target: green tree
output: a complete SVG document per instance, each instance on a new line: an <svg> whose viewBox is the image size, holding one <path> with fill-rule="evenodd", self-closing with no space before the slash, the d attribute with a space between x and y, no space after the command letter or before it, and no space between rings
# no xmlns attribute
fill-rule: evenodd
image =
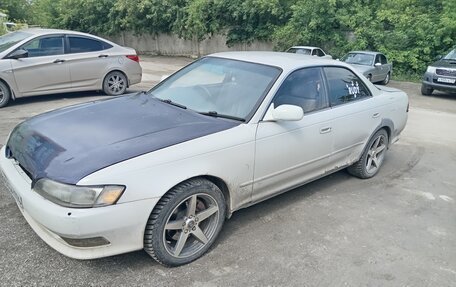
<svg viewBox="0 0 456 287"><path fill-rule="evenodd" d="M26 22L31 16L32 11L31 10L31 2L27 0L0 0L0 9L6 11L10 20L12 21L19 22Z"/></svg>

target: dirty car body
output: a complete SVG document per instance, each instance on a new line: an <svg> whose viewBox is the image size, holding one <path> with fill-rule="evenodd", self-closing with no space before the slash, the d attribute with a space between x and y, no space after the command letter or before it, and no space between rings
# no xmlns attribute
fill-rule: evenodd
<svg viewBox="0 0 456 287"><path fill-rule="evenodd" d="M388 147L397 140L407 121L408 98L404 92L391 88L377 88L350 66L342 62L286 53L262 52L227 52L207 56L180 70L147 92L69 107L39 115L20 124L13 130L0 154L0 169L22 213L37 234L54 249L67 256L80 259L95 258L144 249L160 263L171 266L188 263L203 255L214 241L225 219L238 210L346 167L361 178L373 177L380 167Z"/></svg>

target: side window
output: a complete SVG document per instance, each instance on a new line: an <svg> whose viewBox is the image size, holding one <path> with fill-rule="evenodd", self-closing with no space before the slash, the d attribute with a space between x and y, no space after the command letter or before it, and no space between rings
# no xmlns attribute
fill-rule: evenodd
<svg viewBox="0 0 456 287"><path fill-rule="evenodd" d="M387 64L387 60L385 56L384 55L380 55L381 63L384 64L382 65Z"/></svg>
<svg viewBox="0 0 456 287"><path fill-rule="evenodd" d="M106 43L93 39L81 37L69 36L70 52L71 53L76 53L91 52L104 50L108 48L113 47L112 46Z"/></svg>
<svg viewBox="0 0 456 287"><path fill-rule="evenodd" d="M30 57L37 57L44 56L59 55L64 54L64 40L63 36L52 36L50 37L43 37L35 39L25 44L21 48L28 51Z"/></svg>
<svg viewBox="0 0 456 287"><path fill-rule="evenodd" d="M338 67L326 67L324 69L328 83L328 88L330 103L331 106L335 106L349 102L360 100L371 96L370 92L361 80L354 74L349 70L344 68Z"/></svg>
<svg viewBox="0 0 456 287"><path fill-rule="evenodd" d="M317 50L319 49L313 49L312 54L314 56L318 56L318 51Z"/></svg>
<svg viewBox="0 0 456 287"><path fill-rule="evenodd" d="M321 57L325 56L325 54L321 49L317 49L317 54L320 58Z"/></svg>
<svg viewBox="0 0 456 287"><path fill-rule="evenodd" d="M273 102L275 107L285 104L296 105L303 108L304 113L308 113L314 111L324 108L328 106L325 90L323 86L323 82L321 72L321 68L306 68L294 72L288 76L282 84L274 98Z"/></svg>
<svg viewBox="0 0 456 287"><path fill-rule="evenodd" d="M380 63L381 63L380 55L378 53L375 58L375 63L373 64Z"/></svg>

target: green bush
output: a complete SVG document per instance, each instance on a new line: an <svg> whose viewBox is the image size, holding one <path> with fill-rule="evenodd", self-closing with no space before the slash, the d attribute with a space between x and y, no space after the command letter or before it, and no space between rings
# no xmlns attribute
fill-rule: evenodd
<svg viewBox="0 0 456 287"><path fill-rule="evenodd" d="M25 20L29 23L47 27L64 28L106 35L114 35L124 31L133 31L137 33L173 33L181 37L201 41L213 34L226 34L228 45L239 43L250 43L254 40L273 41L276 50L283 50L293 45L311 45L320 46L337 58L352 50L376 50L385 53L394 66L395 74L407 76L421 74L429 63L438 55L443 54L456 44L456 1L451 0L254 0L66 0L2 0L3 6L19 20Z"/></svg>

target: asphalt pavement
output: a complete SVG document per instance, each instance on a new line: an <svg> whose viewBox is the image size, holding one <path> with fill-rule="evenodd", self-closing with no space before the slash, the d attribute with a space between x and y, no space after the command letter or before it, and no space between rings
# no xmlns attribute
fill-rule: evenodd
<svg viewBox="0 0 456 287"><path fill-rule="evenodd" d="M388 85L402 89L409 94L410 102L409 120L400 140L388 152L384 165L377 176L368 180L357 179L342 171L235 213L226 223L214 247L204 256L191 264L176 268L163 268L142 251L94 260L81 261L68 258L48 247L30 228L4 185L0 181L0 286L406 286L456 286L456 95L440 93L427 97L419 95L420 84L393 81ZM19 99L10 106L0 110L0 144L4 143L9 132L15 125L31 116L63 106L105 98L98 92L43 96ZM142 84L131 87L130 91L145 90L157 83L163 75L168 75L192 60L186 58L142 57L144 75Z"/></svg>

